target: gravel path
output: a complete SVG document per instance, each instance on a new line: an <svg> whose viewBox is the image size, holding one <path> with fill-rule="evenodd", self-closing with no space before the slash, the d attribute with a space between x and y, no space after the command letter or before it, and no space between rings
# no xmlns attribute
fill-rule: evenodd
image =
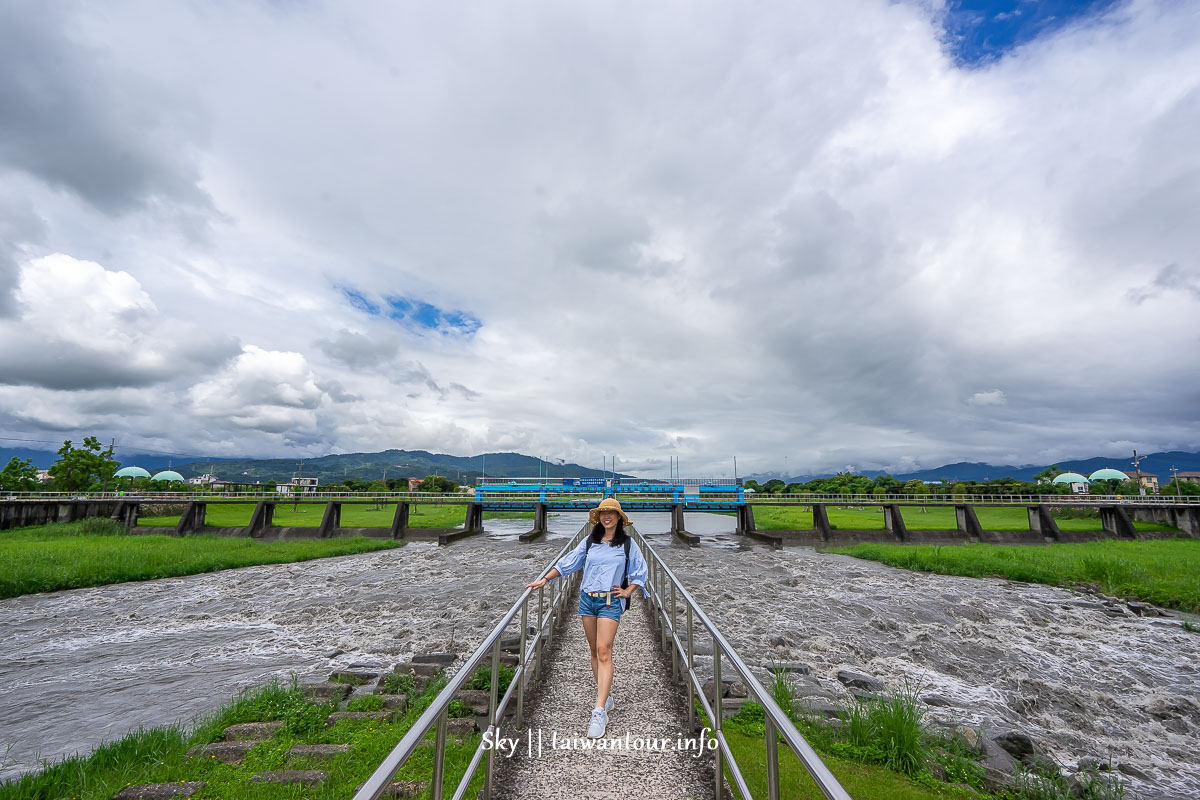
<svg viewBox="0 0 1200 800"><path fill-rule="evenodd" d="M578 616L570 615L549 656L544 680L531 696L526 713L527 730L508 735L518 740L513 756L499 759L495 769L496 785L492 796L584 800L635 797L650 800L699 800L713 797L713 760L707 748L701 753L688 740L686 700L681 697L670 677L670 661L659 649L657 635L648 622L651 606L638 594L623 617L614 644L614 704L603 741L611 747L620 741L619 749L564 749L564 743L583 743L596 693L588 647ZM658 747L649 750L652 740Z"/></svg>

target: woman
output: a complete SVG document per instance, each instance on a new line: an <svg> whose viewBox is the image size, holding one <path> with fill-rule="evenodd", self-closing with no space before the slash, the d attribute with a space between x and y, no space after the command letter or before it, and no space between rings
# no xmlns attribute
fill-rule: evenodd
<svg viewBox="0 0 1200 800"><path fill-rule="evenodd" d="M612 647L626 601L641 586L645 597L649 595L644 587L648 569L640 549L623 528L632 524L616 499L606 498L588 514L593 530L574 550L558 561L545 578L527 584L527 588L541 589L549 580L584 568L578 612L590 647L592 668L597 685L597 695L587 734L590 739L603 737L607 722L607 713L613 706L611 687L613 676ZM620 586L626 568L625 542L629 540L627 589Z"/></svg>

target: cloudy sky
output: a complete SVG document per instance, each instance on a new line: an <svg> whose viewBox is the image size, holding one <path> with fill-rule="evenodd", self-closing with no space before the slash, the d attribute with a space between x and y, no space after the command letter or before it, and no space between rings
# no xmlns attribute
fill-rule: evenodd
<svg viewBox="0 0 1200 800"><path fill-rule="evenodd" d="M594 465L615 453L621 469L657 476L676 455L685 474L740 472L929 467L958 459L1018 463L1200 446L1200 7L1186 0L942 2L866 0L788 2L415 3L381 0L2 2L0 6L0 438L53 441L93 434L132 450L269 457L417 448L462 455L509 450Z"/></svg>

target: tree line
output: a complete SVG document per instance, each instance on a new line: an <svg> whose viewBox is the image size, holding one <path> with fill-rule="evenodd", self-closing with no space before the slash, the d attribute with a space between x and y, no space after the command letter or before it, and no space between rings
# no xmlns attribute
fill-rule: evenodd
<svg viewBox="0 0 1200 800"><path fill-rule="evenodd" d="M1005 477L982 481L948 481L932 484L917 479L902 481L885 473L874 477L842 471L831 477L815 479L801 483L772 479L761 484L754 480L745 480L744 487L759 492L773 494L827 494L887 496L892 495L909 495L939 497L959 495L1073 495L1070 484L1053 484L1052 479L1065 471L1054 465L1034 476L1033 482ZM1097 495L1138 495L1140 491L1135 480L1121 480L1096 481L1089 485L1089 493ZM1187 482L1174 481L1161 487L1160 491L1169 494L1200 495L1200 485Z"/></svg>

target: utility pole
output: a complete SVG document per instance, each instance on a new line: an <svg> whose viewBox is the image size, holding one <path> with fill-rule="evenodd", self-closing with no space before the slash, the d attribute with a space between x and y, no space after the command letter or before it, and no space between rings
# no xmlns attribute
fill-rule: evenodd
<svg viewBox="0 0 1200 800"><path fill-rule="evenodd" d="M1176 485L1176 489L1177 497L1182 496L1181 487L1179 483L1178 475L1179 469L1172 466L1170 470L1173 475L1173 480Z"/></svg>
<svg viewBox="0 0 1200 800"><path fill-rule="evenodd" d="M1134 459L1132 463L1135 467L1135 474L1140 496L1145 496L1146 492L1141 480L1139 461L1140 462L1136 449L1133 452Z"/></svg>
<svg viewBox="0 0 1200 800"><path fill-rule="evenodd" d="M113 455L113 451L115 447L115 438L111 438L108 454L109 459L111 462ZM107 470L105 470L104 482L102 488L102 493L107 493L107 485L108 477Z"/></svg>

